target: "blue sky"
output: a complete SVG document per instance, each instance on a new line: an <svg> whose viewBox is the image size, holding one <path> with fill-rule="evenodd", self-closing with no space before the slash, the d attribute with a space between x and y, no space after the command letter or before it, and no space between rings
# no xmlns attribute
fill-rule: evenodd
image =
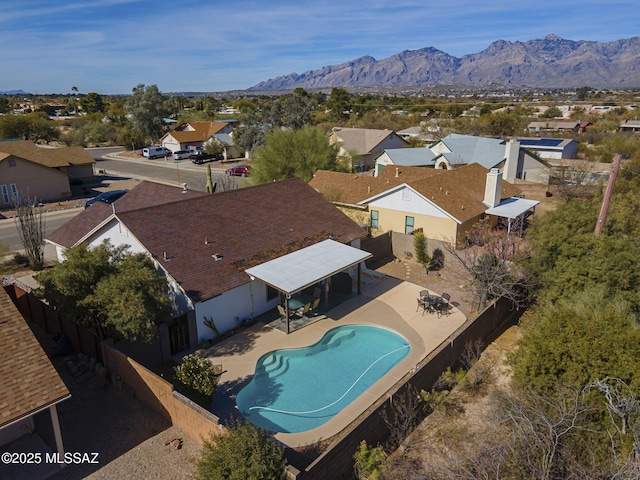
<svg viewBox="0 0 640 480"><path fill-rule="evenodd" d="M570 40L611 41L640 35L640 9L636 0L539 0L531 3L521 0L444 0L439 2L419 0L378 1L344 0L340 2L324 0L180 0L0 0L0 42L2 53L0 64L0 91L23 89L31 93L70 93L74 85L82 93L95 92L106 94L130 93L137 84L157 85L161 92L205 91L214 92L248 88L264 80L294 72L300 73L370 55L379 60L403 51L432 47L458 57L486 49L494 40L521 41L544 37L551 33Z"/></svg>

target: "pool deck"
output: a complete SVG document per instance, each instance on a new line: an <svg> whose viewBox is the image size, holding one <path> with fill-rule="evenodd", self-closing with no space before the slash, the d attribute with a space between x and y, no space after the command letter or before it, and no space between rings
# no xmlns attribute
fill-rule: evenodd
<svg viewBox="0 0 640 480"><path fill-rule="evenodd" d="M411 352L388 373L329 421L315 429L298 433L278 433L275 438L291 447L310 445L329 438L339 433L444 341L467 320L465 315L453 306L450 314L440 316L416 310L419 293L424 287L390 277L385 277L362 287L362 294L348 300L326 313L326 317L287 335L281 331L261 323L257 323L208 349L205 354L213 363L222 365L223 372L213 402L213 412L224 421L239 414L235 405L235 397L238 391L251 380L257 360L264 354L277 349L304 347L318 342L327 331L338 326L357 324L379 325L388 328L405 337L411 345ZM434 296L440 293L430 291Z"/></svg>

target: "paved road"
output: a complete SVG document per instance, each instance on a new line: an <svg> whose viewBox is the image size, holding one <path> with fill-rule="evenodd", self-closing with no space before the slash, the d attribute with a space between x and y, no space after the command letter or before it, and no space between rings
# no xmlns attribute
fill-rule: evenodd
<svg viewBox="0 0 640 480"><path fill-rule="evenodd" d="M140 157L131 158L117 155L125 150L121 147L106 147L85 149L96 161L95 171L105 170L107 176L122 178L146 179L179 186L186 182L191 190L205 191L206 181L206 165L195 165L188 160L177 162L162 159L156 160L150 160ZM14 220L10 219L0 221L0 241L8 245L11 251L20 251L23 247ZM46 235L52 232L81 211L81 209L75 209L70 211L49 213L46 218ZM228 163L212 162L212 175L224 175L224 170L234 163ZM236 178L240 183L247 180ZM54 247L47 246L48 251Z"/></svg>
<svg viewBox="0 0 640 480"><path fill-rule="evenodd" d="M106 155L97 156L94 152L96 160L96 173L103 169L107 175L118 176L125 178L132 178L154 180L178 186L186 182L191 190L205 191L206 181L206 164L200 165L195 165L189 160L178 161L159 159L151 160L140 157L132 158L120 156L112 152ZM225 169L229 167L230 163L211 162L213 176L223 175Z"/></svg>
<svg viewBox="0 0 640 480"><path fill-rule="evenodd" d="M0 241L8 246L10 251L15 252L24 250L16 225L15 219L11 218L12 219L0 220ZM45 218L45 236L54 231L73 217L83 210L81 209L74 209L65 211L48 213ZM47 255L53 248L47 247Z"/></svg>

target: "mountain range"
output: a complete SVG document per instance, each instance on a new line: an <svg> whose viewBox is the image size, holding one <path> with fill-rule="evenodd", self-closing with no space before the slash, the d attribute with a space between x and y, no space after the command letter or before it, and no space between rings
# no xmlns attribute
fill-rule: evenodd
<svg viewBox="0 0 640 480"><path fill-rule="evenodd" d="M348 62L305 72L301 74L293 73L264 81L250 88L250 90L286 90L300 87L307 89L373 87L390 87L430 85L458 85L481 86L496 84L507 86L525 86L537 88L572 88L579 87L632 89L640 87L640 36L605 43L594 41L572 41L551 34L543 38L524 42L496 41L483 51L458 58L432 47L415 50L407 50L379 61L367 55Z"/></svg>

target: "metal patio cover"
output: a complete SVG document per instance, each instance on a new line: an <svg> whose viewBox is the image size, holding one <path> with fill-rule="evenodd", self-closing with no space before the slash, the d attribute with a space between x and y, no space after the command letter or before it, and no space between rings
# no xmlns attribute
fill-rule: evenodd
<svg viewBox="0 0 640 480"><path fill-rule="evenodd" d="M291 295L335 274L345 270L371 257L371 253L329 239L291 253L248 269L244 271L252 277L256 278L280 291Z"/></svg>
<svg viewBox="0 0 640 480"><path fill-rule="evenodd" d="M498 205L485 211L486 214L493 215L510 219L515 219L532 208L538 205L540 201L514 197L512 197L503 201Z"/></svg>

